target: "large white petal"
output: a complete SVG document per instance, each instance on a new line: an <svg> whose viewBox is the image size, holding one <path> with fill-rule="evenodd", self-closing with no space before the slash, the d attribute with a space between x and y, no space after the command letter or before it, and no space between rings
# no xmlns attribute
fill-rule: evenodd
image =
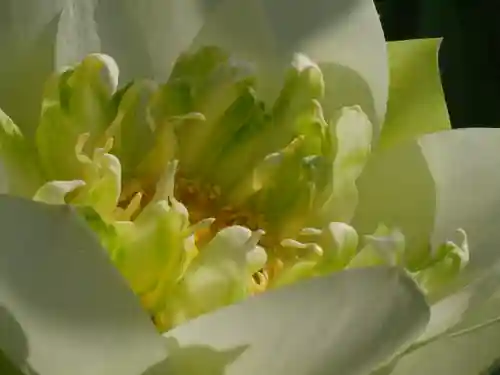
<svg viewBox="0 0 500 375"><path fill-rule="evenodd" d="M28 135L32 134L37 124L40 111L40 100L44 83L53 70L76 63L89 53L104 52L116 59L121 71L121 82L127 82L134 78L149 77L162 80L168 77L172 64L180 52L188 47L203 24L205 13L210 9L205 0L145 0L141 1L125 0L5 0L0 3L0 50L2 54L0 61L0 106L21 128Z"/></svg>
<svg viewBox="0 0 500 375"><path fill-rule="evenodd" d="M65 0L49 0L45 1L35 0L20 1L16 0L5 0L0 2L0 51L1 55L0 64L0 107L14 119L16 123L32 132L37 121L40 111L40 100L44 81L54 68L54 49L59 19Z"/></svg>
<svg viewBox="0 0 500 375"><path fill-rule="evenodd" d="M423 136L419 140L400 145L375 156L359 182L361 198L356 220L358 227L364 232L381 220L388 225L401 227L407 236L410 250L422 251L428 240L435 245L453 237L454 230L461 227L467 232L471 258L468 268L452 287L464 287L432 307L431 312L431 323L421 340L425 341L450 329L455 330L458 322L463 329L485 321L495 314L500 315L500 304L494 305L498 308L489 315L481 313L489 303L491 296L499 287L498 271L495 266L500 260L500 194L500 153L497 148L500 143L500 130L475 128L449 131ZM455 338L452 342L467 342L466 338ZM429 353L425 347L417 352ZM439 348L443 344L431 344ZM427 354L421 354L424 359Z"/></svg>
<svg viewBox="0 0 500 375"><path fill-rule="evenodd" d="M417 141L402 144L374 156L358 181L360 200L356 220L357 228L369 234L375 228L378 222L399 226L409 238L411 246L415 248L431 238L433 245L454 237L455 229L463 228L467 233L472 256L469 268L471 272L481 269L500 259L500 194L500 153L498 149L500 142L500 130L476 128L446 131L424 136Z"/></svg>
<svg viewBox="0 0 500 375"><path fill-rule="evenodd" d="M443 337L438 340L418 349L403 357L388 374L395 375L425 375L429 374L452 375L489 375L489 371L495 365L498 370L499 365L500 331L499 313L500 309L500 299L498 295L481 306L481 311L476 312L467 323L469 327L452 335ZM492 319L496 319L496 323L479 328L470 330L472 321L483 321L488 316Z"/></svg>
<svg viewBox="0 0 500 375"><path fill-rule="evenodd" d="M101 51L110 55L117 61L120 68L121 81L125 82L141 77L149 77L161 81L167 79L173 65L179 54L188 48L204 23L204 16L211 8L206 0L108 0L99 2L96 8L95 19L101 46Z"/></svg>
<svg viewBox="0 0 500 375"><path fill-rule="evenodd" d="M172 342L168 360L152 369L147 375L160 374L167 370L174 374L277 375L340 374L344 375L365 374L375 366L388 359L399 349L417 336L427 324L429 311L422 295L413 282L397 269L389 268L348 270L323 278L318 278L265 294L194 320L167 333L166 337Z"/></svg>
<svg viewBox="0 0 500 375"><path fill-rule="evenodd" d="M264 97L273 98L281 85L284 75L283 69L290 64L294 53L304 53L319 64L323 70L327 86L327 94L324 103L327 115L332 115L333 111L347 105L360 105L374 123L380 126L385 113L388 91L388 68L385 41L378 14L372 0L257 0L253 1L237 0L220 0L212 17L208 18L197 39L195 45L214 44L224 47L238 56L256 62L260 78L260 90Z"/></svg>
<svg viewBox="0 0 500 375"><path fill-rule="evenodd" d="M164 347L160 337L128 287L110 262L94 236L68 206L51 206L0 195L0 348L15 364L31 368L39 374L64 375L138 375L146 368L164 357Z"/></svg>

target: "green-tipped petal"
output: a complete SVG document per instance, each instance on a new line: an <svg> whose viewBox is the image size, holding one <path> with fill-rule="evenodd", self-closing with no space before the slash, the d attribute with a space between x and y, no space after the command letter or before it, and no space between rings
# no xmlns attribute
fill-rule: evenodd
<svg viewBox="0 0 500 375"><path fill-rule="evenodd" d="M255 269L260 269L264 266L267 259L264 250L256 245L263 234L259 231L252 233L249 229L239 226L233 226L222 229L200 252L187 269L175 291L171 302L167 300L167 314L171 314L175 324L179 324L185 320L241 300L249 296L249 280Z"/></svg>
<svg viewBox="0 0 500 375"><path fill-rule="evenodd" d="M445 285L454 279L463 271L470 261L470 257L466 233L460 230L461 235L463 236L462 243L458 245L450 241L448 241L438 247L433 257L432 264L424 270L419 272L416 276L417 281L424 291L428 291L435 289L441 285Z"/></svg>
<svg viewBox="0 0 500 375"><path fill-rule="evenodd" d="M173 375L189 373L193 375L206 374L208 368L215 373L246 375L261 374L287 375L292 373L303 374L332 373L347 375L365 374L378 365L390 359L394 354L420 334L428 320L428 308L422 296L412 281L395 269L377 268L371 269L346 271L271 292L192 321L167 333L165 337L176 338L178 346L176 350L172 350L166 362L157 366L150 374L159 374L170 371Z"/></svg>
<svg viewBox="0 0 500 375"><path fill-rule="evenodd" d="M403 234L397 230L392 230L383 225L379 225L374 234L365 236L365 245L348 264L349 268L364 267L370 267L380 265L389 265L391 266L404 265L404 258L405 242Z"/></svg>
<svg viewBox="0 0 500 375"><path fill-rule="evenodd" d="M107 220L111 220L118 204L121 193L122 177L120 160L116 156L109 153L112 146L112 139L109 139L105 146L94 150L92 158L85 155L81 149L86 143L88 139L87 135L79 138L79 146L76 152L76 156L81 166L85 185L71 201L71 203L91 207L104 218Z"/></svg>
<svg viewBox="0 0 500 375"><path fill-rule="evenodd" d="M81 180L75 180L71 181L53 181L46 183L39 189L37 191L33 198L34 201L42 202L50 204L57 204L61 205L66 203L66 196L70 193L81 187L85 186L85 182Z"/></svg>
<svg viewBox="0 0 500 375"><path fill-rule="evenodd" d="M125 178L132 177L138 166L143 159L145 154L149 152L155 143L154 134L155 127L150 113L151 101L153 96L157 90L157 85L152 81L141 81L133 83L125 88L123 92L117 94L121 95L117 112L116 117L106 130L106 136L114 138L113 148L113 152L119 159L122 166L122 172ZM116 94L114 100L117 100L118 96Z"/></svg>
<svg viewBox="0 0 500 375"><path fill-rule="evenodd" d="M384 148L394 145L400 142L413 139L418 136L428 133L450 129L451 127L448 113L440 78L440 73L438 63L438 50L442 39L422 39L418 40L396 41L388 43L388 53L390 72L389 101L387 107L387 113L383 129L378 146Z"/></svg>
<svg viewBox="0 0 500 375"><path fill-rule="evenodd" d="M335 126L333 127L331 136L335 139L334 143L338 146L333 166L333 179L332 192L330 197L321 210L320 215L323 220L330 221L350 222L355 212L358 202L358 193L356 182L364 168L370 155L372 138L372 126L369 120L359 107L351 107L342 109L340 117Z"/></svg>
<svg viewBox="0 0 500 375"><path fill-rule="evenodd" d="M358 247L359 238L355 229L347 224L338 222L332 222L327 225L322 232L320 243L324 251L324 254L318 267L318 272L324 274L343 269L356 254Z"/></svg>
<svg viewBox="0 0 500 375"><path fill-rule="evenodd" d="M68 69L52 76L47 82L42 105L42 111L39 126L36 133L36 144L41 162L49 179L74 179L81 178L81 168L74 150L80 136L89 132L90 136L85 145L85 151L92 152L95 147L102 146L105 131L116 113L111 102L111 96L115 92L118 79L118 68L113 59L108 56L99 54L93 54L88 56L74 68Z"/></svg>
<svg viewBox="0 0 500 375"><path fill-rule="evenodd" d="M96 240L95 236L73 212L68 206L47 205L0 195L0 235L2 242L0 253L0 348L18 367L30 369L39 374L68 375L108 375L112 374L129 375L139 375L145 368L164 358L164 348L147 316Z"/></svg>
<svg viewBox="0 0 500 375"><path fill-rule="evenodd" d="M117 266L130 284L133 290L140 295L150 291L157 287L159 282L167 283L170 287L181 274L184 260L184 236L187 229L183 212L179 212L176 207L163 200L151 204L138 216L136 220L127 227L120 238L121 245L112 256Z"/></svg>

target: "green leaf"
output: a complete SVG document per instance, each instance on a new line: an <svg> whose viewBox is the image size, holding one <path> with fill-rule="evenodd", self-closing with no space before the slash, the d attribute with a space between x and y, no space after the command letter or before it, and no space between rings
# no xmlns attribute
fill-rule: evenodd
<svg viewBox="0 0 500 375"><path fill-rule="evenodd" d="M403 141L413 139L421 135L451 128L449 117L440 78L438 62L438 50L442 39L420 39L418 40L397 41L388 43L388 53L390 73L389 100L387 106L387 112L383 129L378 147L386 148Z"/></svg>
<svg viewBox="0 0 500 375"><path fill-rule="evenodd" d="M324 278L318 278L258 296L244 302L194 320L167 333L166 338L175 339L175 346L168 359L146 374L188 374L193 375L210 373L231 375L272 374L341 374L345 375L366 374L376 365L391 358L396 351L418 336L427 323L429 311L423 297L411 280L394 268L373 268L336 273Z"/></svg>
<svg viewBox="0 0 500 375"><path fill-rule="evenodd" d="M276 97L285 77L284 72L295 53L303 53L321 66L327 84L326 97L322 104L329 119L341 106L360 105L378 129L385 114L388 86L388 77L385 41L377 12L372 0L315 0L306 4L300 0L269 0L249 1L221 0L195 40L194 46L209 44L215 44L226 49L237 56L255 63L259 77L258 89L264 97L272 100Z"/></svg>
<svg viewBox="0 0 500 375"><path fill-rule="evenodd" d="M69 206L52 206L0 195L0 236L2 243L0 250L0 309L8 314L9 319L0 319L0 348L12 362L21 367L29 367L40 374L63 375L71 374L78 375L136 375L164 357L164 348L159 336L117 270L113 267L92 233Z"/></svg>

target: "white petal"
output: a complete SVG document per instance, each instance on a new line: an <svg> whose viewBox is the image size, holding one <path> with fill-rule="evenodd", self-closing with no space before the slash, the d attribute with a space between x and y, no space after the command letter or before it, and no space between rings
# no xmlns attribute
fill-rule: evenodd
<svg viewBox="0 0 500 375"><path fill-rule="evenodd" d="M256 62L261 80L260 92L270 99L275 97L284 77L283 69L290 64L295 53L303 53L319 64L323 70L327 85L327 96L324 102L327 117L342 106L361 105L373 123L380 126L385 113L388 91L388 71L385 41L378 14L372 0L314 0L310 1L296 0L221 0L212 18L209 18L196 39L196 45L215 44L225 48L241 57Z"/></svg>
<svg viewBox="0 0 500 375"><path fill-rule="evenodd" d="M51 206L0 195L0 348L15 364L28 366L40 374L63 375L138 375L148 367L164 357L164 348L160 337L128 287L109 261L93 235L68 206Z"/></svg>
<svg viewBox="0 0 500 375"><path fill-rule="evenodd" d="M423 297L413 282L397 270L389 268L373 268L340 272L325 278L318 278L255 297L245 302L196 319L167 333L165 337L177 339L178 348L172 350L166 362L156 368L158 372L169 370L174 374L187 374L194 375L212 373L234 375L340 374L344 375L365 374L375 366L388 359L399 349L415 338L426 325L429 311Z"/></svg>

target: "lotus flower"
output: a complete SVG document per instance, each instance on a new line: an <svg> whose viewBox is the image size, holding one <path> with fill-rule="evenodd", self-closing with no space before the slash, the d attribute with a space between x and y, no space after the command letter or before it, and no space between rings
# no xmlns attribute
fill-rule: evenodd
<svg viewBox="0 0 500 375"><path fill-rule="evenodd" d="M489 200L496 188L472 183L495 175L493 145L498 135L493 131L445 132L414 139L418 134L448 127L435 69L435 41L390 45L392 83L387 118L384 113L387 98L385 45L373 3L362 0L355 2L286 3L292 12L285 17L279 1L251 4L231 0L205 8L194 2L52 3L39 14L20 12L37 20L24 29L8 28L6 81L9 95L2 97L0 140L5 195L0 197L1 236L1 304L0 364L7 371L46 374L315 374L420 373L426 349L450 340L469 340L497 321L485 319L496 283L486 276L494 275L495 205ZM56 70L45 82L38 121L34 101L45 66L36 59L44 54L29 45L32 34L49 43ZM407 91L416 85L401 80L415 55L431 58L415 78L426 84L421 91ZM490 156L491 167L472 157L461 167L467 174L453 172L459 157L484 139L480 154ZM19 81L19 72L34 62L31 79ZM470 371L483 370L496 355L492 352ZM23 5L7 3L13 20ZM448 240L459 227L460 241ZM448 366L438 358L428 365ZM33 88L24 95L24 81ZM434 110L422 112L421 103ZM411 107L403 100L411 94ZM326 12L334 18L325 23Z"/></svg>

